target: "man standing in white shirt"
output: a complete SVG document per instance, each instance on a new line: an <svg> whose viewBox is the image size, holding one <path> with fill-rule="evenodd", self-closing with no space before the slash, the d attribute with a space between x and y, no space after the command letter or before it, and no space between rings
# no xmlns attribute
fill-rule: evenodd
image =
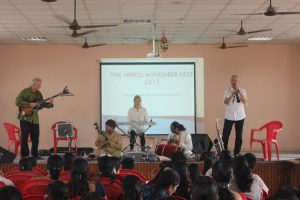
<svg viewBox="0 0 300 200"><path fill-rule="evenodd" d="M137 135L141 136L140 137L140 144L142 149L140 150L144 151L145 147L145 138L144 127L143 122L149 121L148 120L149 117L147 111L144 107L141 106L141 97L138 95L137 94L134 98L134 105L133 107L129 109L128 113L129 131L131 137L130 142L130 149L133 150Z"/></svg>
<svg viewBox="0 0 300 200"><path fill-rule="evenodd" d="M231 131L233 124L235 124L236 137L235 140L234 155L235 155L239 154L241 149L242 143L242 136L244 120L246 116L245 114L244 105L247 104L247 98L245 89L239 88L239 77L236 75L232 75L230 81L231 85L224 93L224 103L226 108L224 125L223 130L223 140L224 146L227 151L228 147L228 142Z"/></svg>

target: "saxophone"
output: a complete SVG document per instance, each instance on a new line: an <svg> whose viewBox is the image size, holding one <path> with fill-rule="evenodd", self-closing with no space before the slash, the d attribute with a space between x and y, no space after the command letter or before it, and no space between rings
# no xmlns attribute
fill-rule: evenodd
<svg viewBox="0 0 300 200"><path fill-rule="evenodd" d="M215 147L218 153L218 155L221 151L225 150L224 145L222 138L222 133L219 126L219 120L222 118L217 118L215 122L216 124L217 136L213 141Z"/></svg>

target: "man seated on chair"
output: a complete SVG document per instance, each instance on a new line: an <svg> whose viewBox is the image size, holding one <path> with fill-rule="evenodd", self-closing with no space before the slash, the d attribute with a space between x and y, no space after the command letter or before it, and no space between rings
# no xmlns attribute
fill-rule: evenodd
<svg viewBox="0 0 300 200"><path fill-rule="evenodd" d="M116 124L114 120L110 119L106 121L105 126L105 131L101 134L99 134L97 140L96 138L95 145L98 147L96 148L98 149L94 150L94 154L99 157L104 155L108 155L120 157L121 156L122 144L122 140L121 135L116 132L115 130Z"/></svg>

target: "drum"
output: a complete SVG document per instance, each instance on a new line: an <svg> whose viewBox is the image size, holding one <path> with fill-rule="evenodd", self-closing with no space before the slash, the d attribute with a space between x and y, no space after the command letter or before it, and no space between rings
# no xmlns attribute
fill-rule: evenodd
<svg viewBox="0 0 300 200"><path fill-rule="evenodd" d="M170 158L173 153L179 151L183 152L184 149L181 147L175 144L160 144L156 146L155 153L160 156L165 156Z"/></svg>

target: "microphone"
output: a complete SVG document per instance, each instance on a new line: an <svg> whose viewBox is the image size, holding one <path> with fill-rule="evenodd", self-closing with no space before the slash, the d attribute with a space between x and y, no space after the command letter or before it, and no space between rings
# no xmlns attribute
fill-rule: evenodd
<svg viewBox="0 0 300 200"><path fill-rule="evenodd" d="M240 98L238 94L239 94L239 90L237 90L236 97L237 103L240 103Z"/></svg>

